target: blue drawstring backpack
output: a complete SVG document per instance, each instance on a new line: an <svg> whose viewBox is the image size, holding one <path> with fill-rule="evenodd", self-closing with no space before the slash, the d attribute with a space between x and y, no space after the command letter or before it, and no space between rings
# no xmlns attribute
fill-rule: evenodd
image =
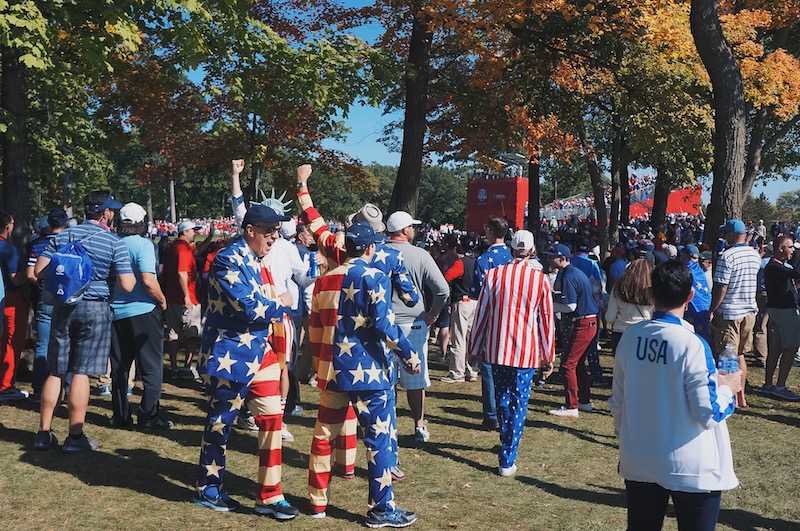
<svg viewBox="0 0 800 531"><path fill-rule="evenodd" d="M82 243L99 233L96 232L81 240L68 242L52 254L50 263L45 271L44 284L45 289L59 302L66 305L74 305L82 300L91 280L93 271L93 265Z"/></svg>

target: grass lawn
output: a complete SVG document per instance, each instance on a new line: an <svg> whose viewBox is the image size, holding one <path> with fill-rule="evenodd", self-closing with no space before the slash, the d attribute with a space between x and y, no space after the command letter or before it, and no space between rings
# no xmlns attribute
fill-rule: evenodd
<svg viewBox="0 0 800 531"><path fill-rule="evenodd" d="M554 384L533 392L514 478L497 476L496 433L481 431L480 383L442 384L437 380L447 372L444 365L434 363L426 408L431 441L424 445L415 445L407 403L402 393L398 400L400 459L408 479L394 484L398 506L420 513L415 529L522 530L587 530L624 529L626 524L623 482L616 472L618 453L607 403L610 390L593 390L594 412L573 420L549 417L546 412L563 404L562 389ZM111 399L92 396L86 432L103 444L96 453L67 456L58 451L33 452L32 441L38 424L38 411L32 402L0 405L0 511L9 530L44 529L247 529L280 525L250 512L257 474L256 434L236 430L229 440L227 490L248 508L240 513L217 513L190 504L205 401L196 382L164 382L163 414L176 422L176 429L159 434L106 428ZM749 397L750 408L738 411L729 422L739 488L723 495L719 529L800 529L800 404L782 403L753 393ZM356 480L333 479L328 519L316 520L303 514L284 527L302 530L338 530L362 528L367 503L366 458L360 444ZM317 391L304 384L301 394L306 410L301 417L292 417L289 426L297 441L284 446L283 488L289 500L305 512L307 465L311 431L316 415ZM66 432L66 407L60 407L53 427L62 442ZM752 369L749 380L758 386L763 379L763 370ZM613 359L604 352L602 363L609 371ZM677 529L674 517L668 517L664 529ZM800 386L795 368L789 386Z"/></svg>

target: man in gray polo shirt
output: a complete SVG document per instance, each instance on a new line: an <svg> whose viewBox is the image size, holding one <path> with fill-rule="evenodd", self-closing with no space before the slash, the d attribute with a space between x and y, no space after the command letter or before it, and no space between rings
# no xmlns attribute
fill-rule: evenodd
<svg viewBox="0 0 800 531"><path fill-rule="evenodd" d="M741 220L733 219L720 227L726 241L726 248L718 260L713 276L713 287L710 314L711 324L714 335L714 352L717 356L727 345L731 345L737 350L739 361L739 368L742 372L742 390L737 395L737 407L747 407L744 393L744 385L747 374L744 354L752 350L753 338L753 329L758 309L756 301L757 277L762 260L757 251L745 243L747 236L747 229Z"/></svg>
<svg viewBox="0 0 800 531"><path fill-rule="evenodd" d="M413 245L415 230L414 226L422 223L406 212L398 211L388 217L386 224L390 237L387 245L401 252L407 269L417 293L423 294L427 286L433 296L430 311L425 312L425 306L422 296L415 306L407 307L397 292L393 293L393 309L395 313L395 321L420 357L421 361L421 373L413 375L399 369L398 364L399 385L406 389L409 404L415 424L415 441L426 443L430 436L424 422L424 411L425 389L431 385L427 365L427 346L428 328L436 319L448 299L450 292L448 284L432 257L427 251Z"/></svg>

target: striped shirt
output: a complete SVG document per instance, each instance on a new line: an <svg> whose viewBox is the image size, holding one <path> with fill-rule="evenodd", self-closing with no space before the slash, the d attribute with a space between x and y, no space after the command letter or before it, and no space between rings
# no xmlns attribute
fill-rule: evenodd
<svg viewBox="0 0 800 531"><path fill-rule="evenodd" d="M727 286L726 295L715 313L721 313L724 320L736 320L758 310L756 302L757 278L761 263L761 259L758 253L752 248L743 243L733 245L724 251L720 257L713 275L714 283Z"/></svg>
<svg viewBox="0 0 800 531"><path fill-rule="evenodd" d="M517 259L511 263L490 269L486 274L479 298L475 321L470 334L469 351L472 357L484 352L483 360L489 363L521 368L538 368L541 360L548 364L554 360L555 342L554 317L551 288L547 275L535 269L528 261Z"/></svg>
<svg viewBox="0 0 800 531"><path fill-rule="evenodd" d="M42 253L43 257L50 259L53 253L71 241L82 241L86 253L91 260L93 267L91 281L85 293L84 300L109 300L116 281L116 276L122 274L133 274L128 250L122 240L105 225L95 221L87 220L80 224L59 233L52 239L50 244Z"/></svg>

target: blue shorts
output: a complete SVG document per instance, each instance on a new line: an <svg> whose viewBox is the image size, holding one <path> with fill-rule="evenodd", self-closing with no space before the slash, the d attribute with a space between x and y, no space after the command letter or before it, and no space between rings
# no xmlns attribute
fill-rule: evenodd
<svg viewBox="0 0 800 531"><path fill-rule="evenodd" d="M425 321L421 320L410 324L398 324L398 326L411 344L413 348L418 354L421 360L420 373L412 375L405 371L399 361L395 358L395 368L397 372L399 380L398 385L407 390L421 390L431 386L427 365L428 345L427 341L428 337L428 329Z"/></svg>

